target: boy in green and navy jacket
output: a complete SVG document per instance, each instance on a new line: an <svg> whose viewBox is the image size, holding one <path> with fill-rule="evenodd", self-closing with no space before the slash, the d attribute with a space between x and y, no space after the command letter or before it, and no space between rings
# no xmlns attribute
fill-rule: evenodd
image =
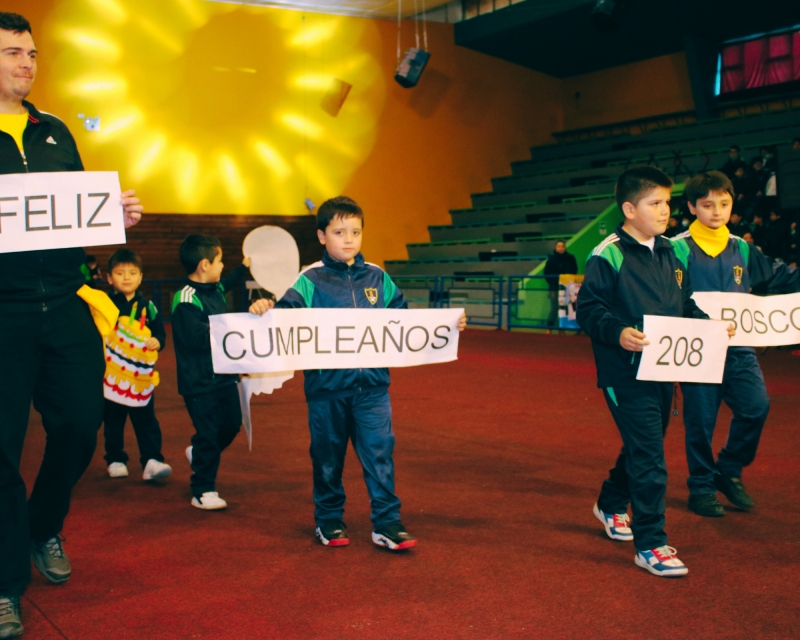
<svg viewBox="0 0 800 640"><path fill-rule="evenodd" d="M582 329L591 337L598 375L598 382L623 440L623 447L593 509L595 516L602 522L609 537L615 540L634 541L636 549L635 563L657 576L684 576L689 571L668 542L665 530L665 497L667 476L663 440L669 420L673 389L672 383L638 381L636 377L643 347L649 344L641 331L644 315L708 318L692 301L690 280L669 241L663 237L670 215L671 179L660 170L652 167L632 167L620 176L615 189L616 200L625 218L616 231L594 250L587 263L585 276L578 298L577 320ZM632 505L632 523L627 514L628 502Z"/></svg>
<svg viewBox="0 0 800 640"><path fill-rule="evenodd" d="M216 478L222 451L230 445L238 433L242 423L241 407L237 387L238 376L215 374L212 361L209 316L227 312L226 294L247 274L250 262L248 258L228 276L221 278L223 266L221 242L214 237L192 234L185 238L180 248L180 260L188 274L183 287L174 296L172 306L172 326L177 365L178 391L183 398L196 432L185 452L192 467L191 486L193 497L190 505L203 510L217 510L226 508L227 504L216 491Z"/></svg>
<svg viewBox="0 0 800 640"><path fill-rule="evenodd" d="M689 509L702 516L719 517L725 513L716 496L717 489L733 504L742 509L750 509L755 505L741 481L742 469L753 462L770 405L765 383L754 349L750 347L730 347L727 352L722 384L682 383L688 468ZM784 264L777 264L775 269L758 248L731 234L727 228L735 196L733 185L726 175L716 170L698 174L687 181L685 193L690 211L697 218L690 226L688 231L673 238L672 242L684 268L690 276L694 291L711 291L749 293L752 289L777 288L789 293L797 289L798 271L791 272ZM733 414L727 439L716 460L712 448L712 438L722 400L730 407Z"/></svg>
<svg viewBox="0 0 800 640"><path fill-rule="evenodd" d="M305 392L308 405L311 440L310 452L313 468L316 536L324 546L347 546L349 542L343 517L346 496L341 480L348 439L352 441L363 468L371 505L372 539L375 544L393 551L408 549L416 545L416 541L406 530L400 519L401 502L395 493L393 454L395 440L388 389L390 382L389 369L380 368L305 371ZM317 213L318 237L325 250L322 260L305 269L275 308L408 308L402 294L387 273L377 266L365 262L360 252L364 215L358 204L344 195L322 203ZM467 320L463 317L458 329L464 329Z"/></svg>

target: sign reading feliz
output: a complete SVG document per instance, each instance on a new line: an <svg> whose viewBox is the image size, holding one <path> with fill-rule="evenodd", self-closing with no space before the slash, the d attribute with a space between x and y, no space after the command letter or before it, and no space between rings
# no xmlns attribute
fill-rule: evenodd
<svg viewBox="0 0 800 640"><path fill-rule="evenodd" d="M774 346L800 344L800 293L762 297L744 293L704 292L696 292L692 295L698 306L711 317L733 323L736 329L736 335L730 340L730 346Z"/></svg>
<svg viewBox="0 0 800 640"><path fill-rule="evenodd" d="M0 175L0 253L35 250L122 244L126 241L123 212L120 202L121 191L117 172L54 172L50 173L27 173Z"/></svg>
<svg viewBox="0 0 800 640"><path fill-rule="evenodd" d="M638 380L670 382L694 382L718 384L722 382L728 344L728 323L711 320L688 319L666 316L645 316L642 330L650 344L644 347L637 375Z"/></svg>
<svg viewBox="0 0 800 640"><path fill-rule="evenodd" d="M209 317L213 365L215 373L262 373L311 369L337 369L401 367L447 362L457 359L459 332L456 328L463 309L274 309L260 317L247 313L213 315Z"/></svg>

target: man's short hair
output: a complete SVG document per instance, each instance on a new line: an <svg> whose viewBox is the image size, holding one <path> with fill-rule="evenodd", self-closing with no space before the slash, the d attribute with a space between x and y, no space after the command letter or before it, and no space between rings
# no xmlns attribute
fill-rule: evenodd
<svg viewBox="0 0 800 640"><path fill-rule="evenodd" d="M659 168L641 165L629 168L620 175L616 183L614 192L617 204L621 211L625 202L630 202L635 206L648 193L657 187L671 188L674 184L672 179Z"/></svg>
<svg viewBox="0 0 800 640"><path fill-rule="evenodd" d="M332 220L337 217L345 218L350 217L356 217L360 219L363 227L364 223L364 217L363 212L359 205L353 200L345 196L339 196L325 201L319 208L317 212L317 223L318 229L324 232Z"/></svg>
<svg viewBox="0 0 800 640"><path fill-rule="evenodd" d="M129 249L120 249L112 254L108 261L108 271L109 273L117 266L121 264L130 264L134 265L141 270L142 268L142 263L140 258L136 252Z"/></svg>
<svg viewBox="0 0 800 640"><path fill-rule="evenodd" d="M179 254L180 260L187 274L195 273L199 264L203 259L208 259L211 263L221 250L221 242L216 237L197 234L189 234L183 241L180 247Z"/></svg>
<svg viewBox="0 0 800 640"><path fill-rule="evenodd" d="M0 12L0 29L10 31L17 33L28 32L32 34L32 30L29 21L21 15L15 13L5 12Z"/></svg>
<svg viewBox="0 0 800 640"><path fill-rule="evenodd" d="M707 197L710 192L726 192L733 198L735 198L735 192L732 184L728 176L719 171L708 171L699 173L692 177L686 180L684 193L686 200L694 206L698 200Z"/></svg>
<svg viewBox="0 0 800 640"><path fill-rule="evenodd" d="M733 144L735 145L731 145L730 149L732 150L736 150L737 152L741 152L741 148L737 145Z"/></svg>
<svg viewBox="0 0 800 640"><path fill-rule="evenodd" d="M750 164L752 166L758 163L763 165L763 157L761 156L756 156L751 159Z"/></svg>

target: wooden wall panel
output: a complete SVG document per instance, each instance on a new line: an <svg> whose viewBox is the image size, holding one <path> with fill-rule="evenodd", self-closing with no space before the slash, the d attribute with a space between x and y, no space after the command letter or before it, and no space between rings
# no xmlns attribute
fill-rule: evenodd
<svg viewBox="0 0 800 640"><path fill-rule="evenodd" d="M171 214L157 213L147 213L137 225L127 230L127 247L137 252L142 258L144 277L150 279L176 278L185 276L178 257L179 247L184 237L192 233L198 233L215 236L221 240L226 273L239 264L242 258L241 246L245 237L255 226L272 225L282 227L292 234L298 245L302 266L319 260L322 254L322 248L316 236L316 217L312 215L303 216ZM106 272L108 257L122 246L99 246L86 249L87 254L95 255L102 272Z"/></svg>

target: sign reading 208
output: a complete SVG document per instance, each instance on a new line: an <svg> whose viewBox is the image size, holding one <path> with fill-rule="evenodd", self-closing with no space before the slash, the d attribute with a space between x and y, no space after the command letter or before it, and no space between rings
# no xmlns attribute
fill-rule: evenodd
<svg viewBox="0 0 800 640"><path fill-rule="evenodd" d="M643 331L649 344L644 347L637 375L638 380L669 382L686 382L721 383L723 374L728 342L728 323L714 320L701 320L659 316L644 316Z"/></svg>
<svg viewBox="0 0 800 640"><path fill-rule="evenodd" d="M47 249L94 246L125 243L125 234L118 176L115 172L60 172L48 173L13 174L0 176L0 253Z"/></svg>

